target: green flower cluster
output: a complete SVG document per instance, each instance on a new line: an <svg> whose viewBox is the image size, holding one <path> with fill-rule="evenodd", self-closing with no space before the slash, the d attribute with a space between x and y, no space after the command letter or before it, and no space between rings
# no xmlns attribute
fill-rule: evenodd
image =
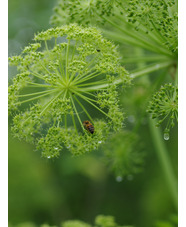
<svg viewBox="0 0 186 227"><path fill-rule="evenodd" d="M122 9L123 2L119 0L69 0L71 1L65 0L58 0L58 4L54 9L54 14L51 18L51 24L56 26L60 26L64 24L72 23L76 22L80 24L86 24L98 22L99 23L103 23L105 22L102 17L103 16L107 16L114 15L115 9L119 9L120 14L123 14L123 7Z"/></svg>
<svg viewBox="0 0 186 227"><path fill-rule="evenodd" d="M54 14L51 19L51 24L55 25L60 26L64 24L72 23L76 22L79 23L83 22L83 24L88 24L93 18L96 13L97 10L95 5L96 1L94 0L89 0L83 1L79 0L77 1L73 0L67 1L69 0L58 0L58 4L54 9Z"/></svg>
<svg viewBox="0 0 186 227"><path fill-rule="evenodd" d="M112 26L112 27L104 31L109 37L117 41L126 42L130 44L139 46L154 52L164 54L167 56L177 55L178 39L178 26L177 5L174 0L165 1L163 0L156 1L152 0L129 0L125 1L117 0L88 0L76 1L58 0L58 4L54 9L54 13L51 19L51 24L55 26L60 26L62 25L76 22L80 24L87 24L98 25L100 26L106 22ZM113 32L111 31L113 28L117 30Z"/></svg>
<svg viewBox="0 0 186 227"><path fill-rule="evenodd" d="M106 144L104 150L105 157L105 161L113 172L114 172L117 177L121 177L133 174L135 174L141 171L143 166L144 160L144 152L142 152L142 146L140 145L140 141L137 135L136 134L129 131L127 131L119 130L121 131L112 135L108 142Z"/></svg>
<svg viewBox="0 0 186 227"><path fill-rule="evenodd" d="M167 119L166 128L165 126L164 134L164 138L167 139L169 138L169 132L171 127L172 129L175 125L175 120L177 123L178 119L178 88L169 83L170 84L166 84L163 86L161 86L160 90L154 94L154 95L148 106L147 112L151 114L153 119L157 119L162 118L157 122L156 127L160 126L165 119Z"/></svg>
<svg viewBox="0 0 186 227"><path fill-rule="evenodd" d="M161 41L173 52L177 52L177 48L178 44L177 42L178 36L178 23L177 10L174 10L175 6L175 2L174 0L166 1L162 0L158 1L150 0L141 0L143 1L135 0L129 0L129 3L127 9L127 13L128 21L135 25L136 30L140 29L146 31L144 32L148 33L153 30Z"/></svg>
<svg viewBox="0 0 186 227"><path fill-rule="evenodd" d="M119 65L119 56L115 46L110 42L103 38L100 32L94 27L84 28L75 24L71 24L60 27L52 28L37 34L34 39L36 43L30 45L24 49L20 56L14 56L9 59L11 65L17 66L18 73L9 88L9 105L10 113L14 115L12 130L16 137L27 141L36 144L37 150L41 151L43 156L48 158L58 156L63 147L69 150L75 155L81 154L98 148L99 143L104 142L109 132L122 128L124 119L118 103L118 95L116 91L116 85L121 82L125 85L130 84L130 78L124 68ZM94 128L94 134L89 133L88 128L84 128L83 123L87 119ZM98 112L101 120L94 119L94 115L98 116ZM100 104L104 102L104 106Z"/></svg>

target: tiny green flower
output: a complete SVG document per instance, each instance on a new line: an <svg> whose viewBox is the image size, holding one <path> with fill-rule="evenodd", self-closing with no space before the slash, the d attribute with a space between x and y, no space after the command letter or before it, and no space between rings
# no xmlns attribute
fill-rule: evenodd
<svg viewBox="0 0 186 227"><path fill-rule="evenodd" d="M119 0L77 0L79 1L71 0L70 1L64 0L58 0L58 4L54 9L54 13L51 19L51 24L55 26L72 23L97 25L100 26L106 23L110 24L113 27L109 28L103 27L104 33L116 41L127 43L133 46L142 47L156 53L165 54L165 56L173 57L177 58L178 48L178 26L177 3L173 0L166 1L162 0L157 1L151 0L129 0L125 1ZM114 33L112 30L115 26Z"/></svg>
<svg viewBox="0 0 186 227"><path fill-rule="evenodd" d="M59 26L63 24L70 23L74 23L74 22L83 24L87 24L94 20L95 19L95 15L97 11L96 4L96 0L58 0L58 4L54 9L54 14L51 18L51 24L56 25L54 26Z"/></svg>
<svg viewBox="0 0 186 227"><path fill-rule="evenodd" d="M17 66L18 73L9 88L9 105L10 113L14 114L12 130L15 136L19 138L35 144L37 150L42 151L42 156L50 158L58 156L63 148L68 149L72 154L77 155L85 153L98 148L99 144L105 141L109 133L120 129L123 125L124 117L119 105L117 87L117 83L130 84L130 78L124 68L120 66L118 53L114 44L104 39L99 31L94 27L84 28L75 24L71 24L60 27L52 28L37 34L34 39L36 43L30 45L24 49L20 56L10 57L10 64ZM90 121L94 126L95 130L93 134L89 133L82 125L85 120Z"/></svg>
<svg viewBox="0 0 186 227"><path fill-rule="evenodd" d="M116 13L116 9L120 14L124 14L123 10L124 6L123 1L119 0L66 0L58 0L58 4L57 5L54 9L54 13L52 17L51 18L51 24L55 26L59 26L65 23L76 22L80 24L95 24L95 22L103 24L105 22L102 16L112 16Z"/></svg>
<svg viewBox="0 0 186 227"><path fill-rule="evenodd" d="M152 30L157 36L162 43L167 46L167 48L173 52L177 52L178 43L178 21L176 1L172 0L168 1L161 0L157 1L151 0L129 0L129 3L126 10L127 12L128 21L133 24L135 25L135 29L138 30L140 29L145 32L148 33Z"/></svg>

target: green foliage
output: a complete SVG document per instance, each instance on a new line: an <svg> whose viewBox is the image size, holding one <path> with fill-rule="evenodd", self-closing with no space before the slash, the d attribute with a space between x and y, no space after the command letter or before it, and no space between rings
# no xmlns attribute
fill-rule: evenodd
<svg viewBox="0 0 186 227"><path fill-rule="evenodd" d="M76 220L72 221L67 221L63 223L65 224L62 224L62 227L91 227L91 225L84 223L86 222L78 221L74 221Z"/></svg>
<svg viewBox="0 0 186 227"><path fill-rule="evenodd" d="M130 84L130 78L124 68L120 66L118 62L119 58L116 48L112 43L104 39L98 30L94 28L84 28L74 24L66 26L54 28L36 34L34 40L40 43L31 44L23 49L22 55L10 58L10 64L16 66L19 73L13 80L13 84L9 88L9 105L10 111L17 111L13 119L13 123L12 131L16 137L36 144L37 150L41 150L43 157L54 157L59 156L60 152L64 146L75 155L85 153L98 148L99 144L105 141L107 136L110 131L116 131L123 126L123 122L124 118L119 106L117 88L115 82L118 80L125 85ZM93 136L85 129L82 122L88 118L96 128ZM100 112L103 116L101 120L95 120L89 113L90 106L96 112ZM23 104L27 104L22 108L24 109L20 114L17 107ZM30 87L38 90L30 93L26 91ZM88 109L84 104L85 101L89 105ZM84 113L83 118L80 111Z"/></svg>
<svg viewBox="0 0 186 227"><path fill-rule="evenodd" d="M178 226L178 216L176 215L171 215L169 218L169 220L163 221L157 221L155 225L155 227L174 227Z"/></svg>
<svg viewBox="0 0 186 227"><path fill-rule="evenodd" d="M126 227L124 226L118 225L115 221L114 217L113 216L109 216L99 215L95 218L95 225L93 226L82 221L76 220L72 220L66 221L61 224L61 227ZM15 226L9 225L9 227L35 227L37 226L31 223L23 223ZM42 224L44 225L40 225L40 227L56 227L58 226L53 226L46 224ZM132 227L131 225L130 227Z"/></svg>
<svg viewBox="0 0 186 227"><path fill-rule="evenodd" d="M98 226L99 227L119 227L117 223L116 225L115 218L112 216L106 216L100 215L96 217L95 221L96 227ZM122 227L121 225L120 227Z"/></svg>

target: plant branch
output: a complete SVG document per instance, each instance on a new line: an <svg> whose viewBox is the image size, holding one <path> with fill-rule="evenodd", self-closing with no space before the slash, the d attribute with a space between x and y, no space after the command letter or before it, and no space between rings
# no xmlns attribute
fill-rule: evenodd
<svg viewBox="0 0 186 227"><path fill-rule="evenodd" d="M164 63L159 63L153 64L149 66L143 67L145 68L138 70L140 71L136 71L133 73L131 75L132 78L136 78L147 74L158 70L162 68L165 68L171 65L173 63L171 62L162 62ZM103 84L95 86L84 88L82 89L85 91L93 91L103 89L108 87L109 85L110 84L106 83L104 84ZM122 83L122 79L120 78L118 79L117 79L112 83L115 84L120 84Z"/></svg>
<svg viewBox="0 0 186 227"><path fill-rule="evenodd" d="M175 207L177 208L178 206L178 202L177 187L177 183L172 167L171 162L166 149L161 133L159 128L156 128L155 124L155 120L149 119L149 124L151 133L153 138L152 141L154 142L154 146L160 162L166 179L169 186L169 189L173 199Z"/></svg>

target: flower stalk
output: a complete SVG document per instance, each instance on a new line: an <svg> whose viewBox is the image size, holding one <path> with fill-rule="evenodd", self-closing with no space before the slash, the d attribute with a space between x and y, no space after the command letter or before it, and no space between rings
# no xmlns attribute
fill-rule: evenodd
<svg viewBox="0 0 186 227"><path fill-rule="evenodd" d="M154 144L155 149L162 167L164 173L165 179L166 180L169 187L168 188L171 194L175 207L178 208L178 196L177 191L178 193L177 184L176 177L175 177L170 159L164 142L162 137L162 133L161 133L159 128L156 127L153 120L151 119L149 119L149 125L152 136L152 140Z"/></svg>

